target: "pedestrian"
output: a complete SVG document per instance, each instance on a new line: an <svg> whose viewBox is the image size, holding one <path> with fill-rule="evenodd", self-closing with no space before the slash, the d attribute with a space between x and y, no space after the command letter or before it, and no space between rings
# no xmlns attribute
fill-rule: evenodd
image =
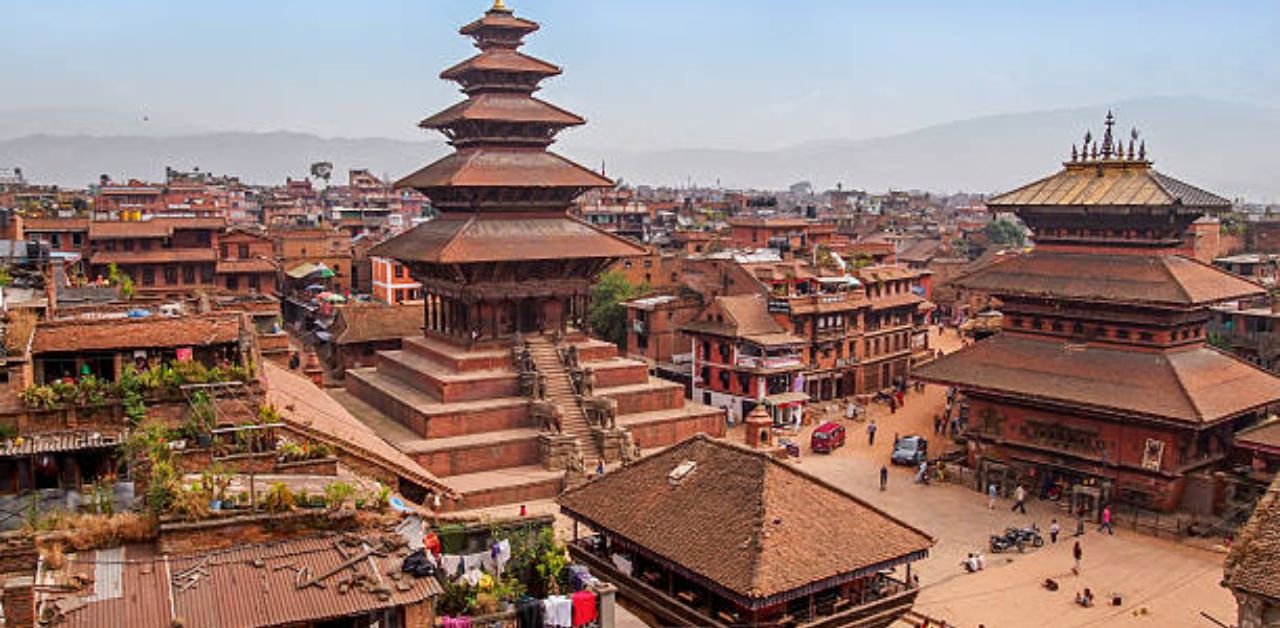
<svg viewBox="0 0 1280 628"><path fill-rule="evenodd" d="M296 352L292 352L289 359L288 365L290 370L297 370L300 365L300 355Z"/></svg>
<svg viewBox="0 0 1280 628"><path fill-rule="evenodd" d="M905 397L903 388L901 388L895 392L895 398L897 405L901 406L904 405Z"/></svg>
<svg viewBox="0 0 1280 628"><path fill-rule="evenodd" d="M868 445L873 447L877 428L874 418L869 423L867 429L868 439Z"/></svg>
<svg viewBox="0 0 1280 628"><path fill-rule="evenodd" d="M1072 550L1074 562L1073 573L1077 575L1080 574L1082 554L1082 549L1079 541L1078 540L1074 542L1073 552Z"/></svg>
<svg viewBox="0 0 1280 628"><path fill-rule="evenodd" d="M1025 515L1026 513L1025 506L1026 490L1020 483L1016 488L1014 494L1015 503L1011 509L1011 511L1018 511Z"/></svg>
<svg viewBox="0 0 1280 628"><path fill-rule="evenodd" d="M1110 535L1114 535L1114 529L1112 521L1112 513L1109 505L1103 507L1101 515L1101 522L1098 531L1101 532L1105 529Z"/></svg>
<svg viewBox="0 0 1280 628"><path fill-rule="evenodd" d="M1057 519L1055 518L1051 520L1051 524L1049 527L1049 532L1051 543L1056 544L1057 539L1060 531L1060 527Z"/></svg>
<svg viewBox="0 0 1280 628"><path fill-rule="evenodd" d="M887 467L882 465L879 475L880 483L880 490L885 491L887 487L888 477L888 472Z"/></svg>
<svg viewBox="0 0 1280 628"><path fill-rule="evenodd" d="M855 404L853 401L849 401L846 407L845 419L852 420L856 417Z"/></svg>
<svg viewBox="0 0 1280 628"><path fill-rule="evenodd" d="M598 463L596 469L596 474L599 478L605 474L605 464L602 458L598 458Z"/></svg>
<svg viewBox="0 0 1280 628"><path fill-rule="evenodd" d="M935 435L939 434L941 433L942 419L941 415L935 415L933 422L933 431Z"/></svg>
<svg viewBox="0 0 1280 628"><path fill-rule="evenodd" d="M891 394L888 399L888 403L891 411L891 415L896 414L897 406L897 397Z"/></svg>
<svg viewBox="0 0 1280 628"><path fill-rule="evenodd" d="M997 488L995 483L989 483L987 492L989 500L989 510L994 509L996 503L997 497Z"/></svg>

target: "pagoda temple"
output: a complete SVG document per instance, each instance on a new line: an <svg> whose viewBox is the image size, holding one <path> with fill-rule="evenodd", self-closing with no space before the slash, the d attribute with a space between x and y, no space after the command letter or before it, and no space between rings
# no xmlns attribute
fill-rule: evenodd
<svg viewBox="0 0 1280 628"><path fill-rule="evenodd" d="M518 17L499 0L479 19L459 29L473 40L480 53L444 71L440 77L459 83L467 99L423 120L419 126L444 133L455 152L399 180L397 188L412 188L427 196L442 215L376 246L370 254L400 260L423 287L423 335L403 339L399 350L377 352L374 367L347 371L348 402L389 441L464 495L458 509L553 497L582 466L630 458L640 449L669 444L700 431L722 436L726 427L722 410L685 402L682 385L650 377L646 363L619 357L615 345L591 338L586 325L591 287L598 275L619 259L645 254L645 247L568 216L570 205L583 191L614 186L609 179L547 150L562 129L583 124L583 118L532 96L543 80L562 73L559 67L519 52L525 37L539 28L538 23Z"/></svg>
<svg viewBox="0 0 1280 628"><path fill-rule="evenodd" d="M1042 495L1061 495L1090 510L1112 502L1159 510L1208 508L1215 496L1211 471L1226 458L1236 431L1254 423L1280 400L1280 378L1206 344L1205 327L1212 305L1264 297L1264 287L1184 256L1188 227L1199 217L1229 210L1230 201L1154 170L1136 130L1125 141L1113 133L1114 117L1108 113L1100 140L1088 133L1059 172L987 201L992 212L1015 212L1034 233L1035 251L995 263L954 280L956 287L997 296L1005 316L1002 333L942 358L914 373L923 380L955 386L964 394L970 462L977 470L977 489L993 484L1007 494L1019 483Z"/></svg>

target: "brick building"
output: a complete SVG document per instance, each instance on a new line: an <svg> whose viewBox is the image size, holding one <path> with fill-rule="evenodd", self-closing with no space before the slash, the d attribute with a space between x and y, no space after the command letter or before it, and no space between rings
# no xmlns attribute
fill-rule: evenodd
<svg viewBox="0 0 1280 628"><path fill-rule="evenodd" d="M1182 507L1203 512L1215 502L1212 471L1228 457L1234 432L1253 423L1280 399L1280 378L1206 345L1206 324L1214 304L1262 296L1263 287L1182 255L1186 228L1201 216L1230 209L1230 201L1153 170L1143 148L1113 140L1110 114L1100 142L1089 141L1058 173L989 200L992 211L1014 211L1037 235L1037 248L1029 254L1009 257L953 281L959 287L993 295L1001 301L1005 324L1000 334L942 358L916 373L925 380L956 386L966 395L970 461L976 468L979 487L993 482L1007 492L1018 482L1043 495L1058 490L1088 508L1115 502L1164 511Z"/></svg>
<svg viewBox="0 0 1280 628"><path fill-rule="evenodd" d="M216 284L220 290L235 294L278 294L278 280L279 268L275 260L273 242L265 234L245 229L232 229L219 236L218 255L215 271Z"/></svg>
<svg viewBox="0 0 1280 628"><path fill-rule="evenodd" d="M212 290L216 287L216 270L220 234L226 226L223 218L190 218L152 217L139 220L94 220L90 222L88 232L90 252L88 276L94 278L107 276L109 267L113 264L133 279L136 290L140 293L165 294L184 294L196 289Z"/></svg>
<svg viewBox="0 0 1280 628"><path fill-rule="evenodd" d="M330 283L334 291L345 292L352 288L352 253L350 239L344 232L335 228L298 226L273 226L269 232L274 244L276 257L279 261L282 269L286 274L304 264L323 265L334 273Z"/></svg>

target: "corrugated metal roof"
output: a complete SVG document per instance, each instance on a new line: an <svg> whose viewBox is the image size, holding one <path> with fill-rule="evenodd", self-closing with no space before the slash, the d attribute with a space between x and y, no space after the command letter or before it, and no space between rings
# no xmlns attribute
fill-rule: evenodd
<svg viewBox="0 0 1280 628"><path fill-rule="evenodd" d="M987 206L994 208L1010 208L1033 206L1157 206L1178 204L1189 207L1230 207L1230 201L1191 185L1155 171L1147 161L1105 161L1095 162L1071 163L1057 173L988 200Z"/></svg>
<svg viewBox="0 0 1280 628"><path fill-rule="evenodd" d="M77 592L40 594L39 602L62 615L62 625L72 628L128 627L133 628L168 628L180 617L186 626L205 628L239 628L287 625L346 617L427 601L443 592L435 578L418 579L406 575L394 580L409 549L389 550L373 538L358 545L343 545L340 536L333 535L242 547L218 552L172 556L155 556L148 547L130 547L69 556L62 571L42 573L41 584L52 585L76 573L93 581ZM362 560L351 560L370 550L377 552ZM361 580L353 586L341 586L357 577ZM301 586L314 579L319 585Z"/></svg>

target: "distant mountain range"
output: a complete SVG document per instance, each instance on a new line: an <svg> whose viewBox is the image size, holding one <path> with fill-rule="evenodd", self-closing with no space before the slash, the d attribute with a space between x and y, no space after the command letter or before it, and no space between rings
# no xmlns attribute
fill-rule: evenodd
<svg viewBox="0 0 1280 628"><path fill-rule="evenodd" d="M826 189L841 183L847 189L918 189L942 192L996 192L1051 173L1069 154L1072 142L1079 142L1087 128L1099 137L1105 110L1114 109L1118 117L1117 134L1127 139L1131 126L1137 126L1157 169L1225 196L1280 203L1280 109L1203 99L1170 97L1128 101L1093 107L990 116L932 126L912 132L876 138L811 142L773 151L687 149L644 152L574 145L571 134L557 149L591 167L606 162L609 175L634 183L673 185L720 183L727 187L779 188L804 179ZM167 166L238 175L251 183L279 183L287 176L303 177L312 161L333 161L340 176L348 167L363 167L395 179L447 152L448 147L436 140L413 142L389 139L331 139L293 132L258 133L224 132L147 137L132 135L36 135L0 140L0 167L21 166L31 181L83 186L105 173L117 178L159 179Z"/></svg>

